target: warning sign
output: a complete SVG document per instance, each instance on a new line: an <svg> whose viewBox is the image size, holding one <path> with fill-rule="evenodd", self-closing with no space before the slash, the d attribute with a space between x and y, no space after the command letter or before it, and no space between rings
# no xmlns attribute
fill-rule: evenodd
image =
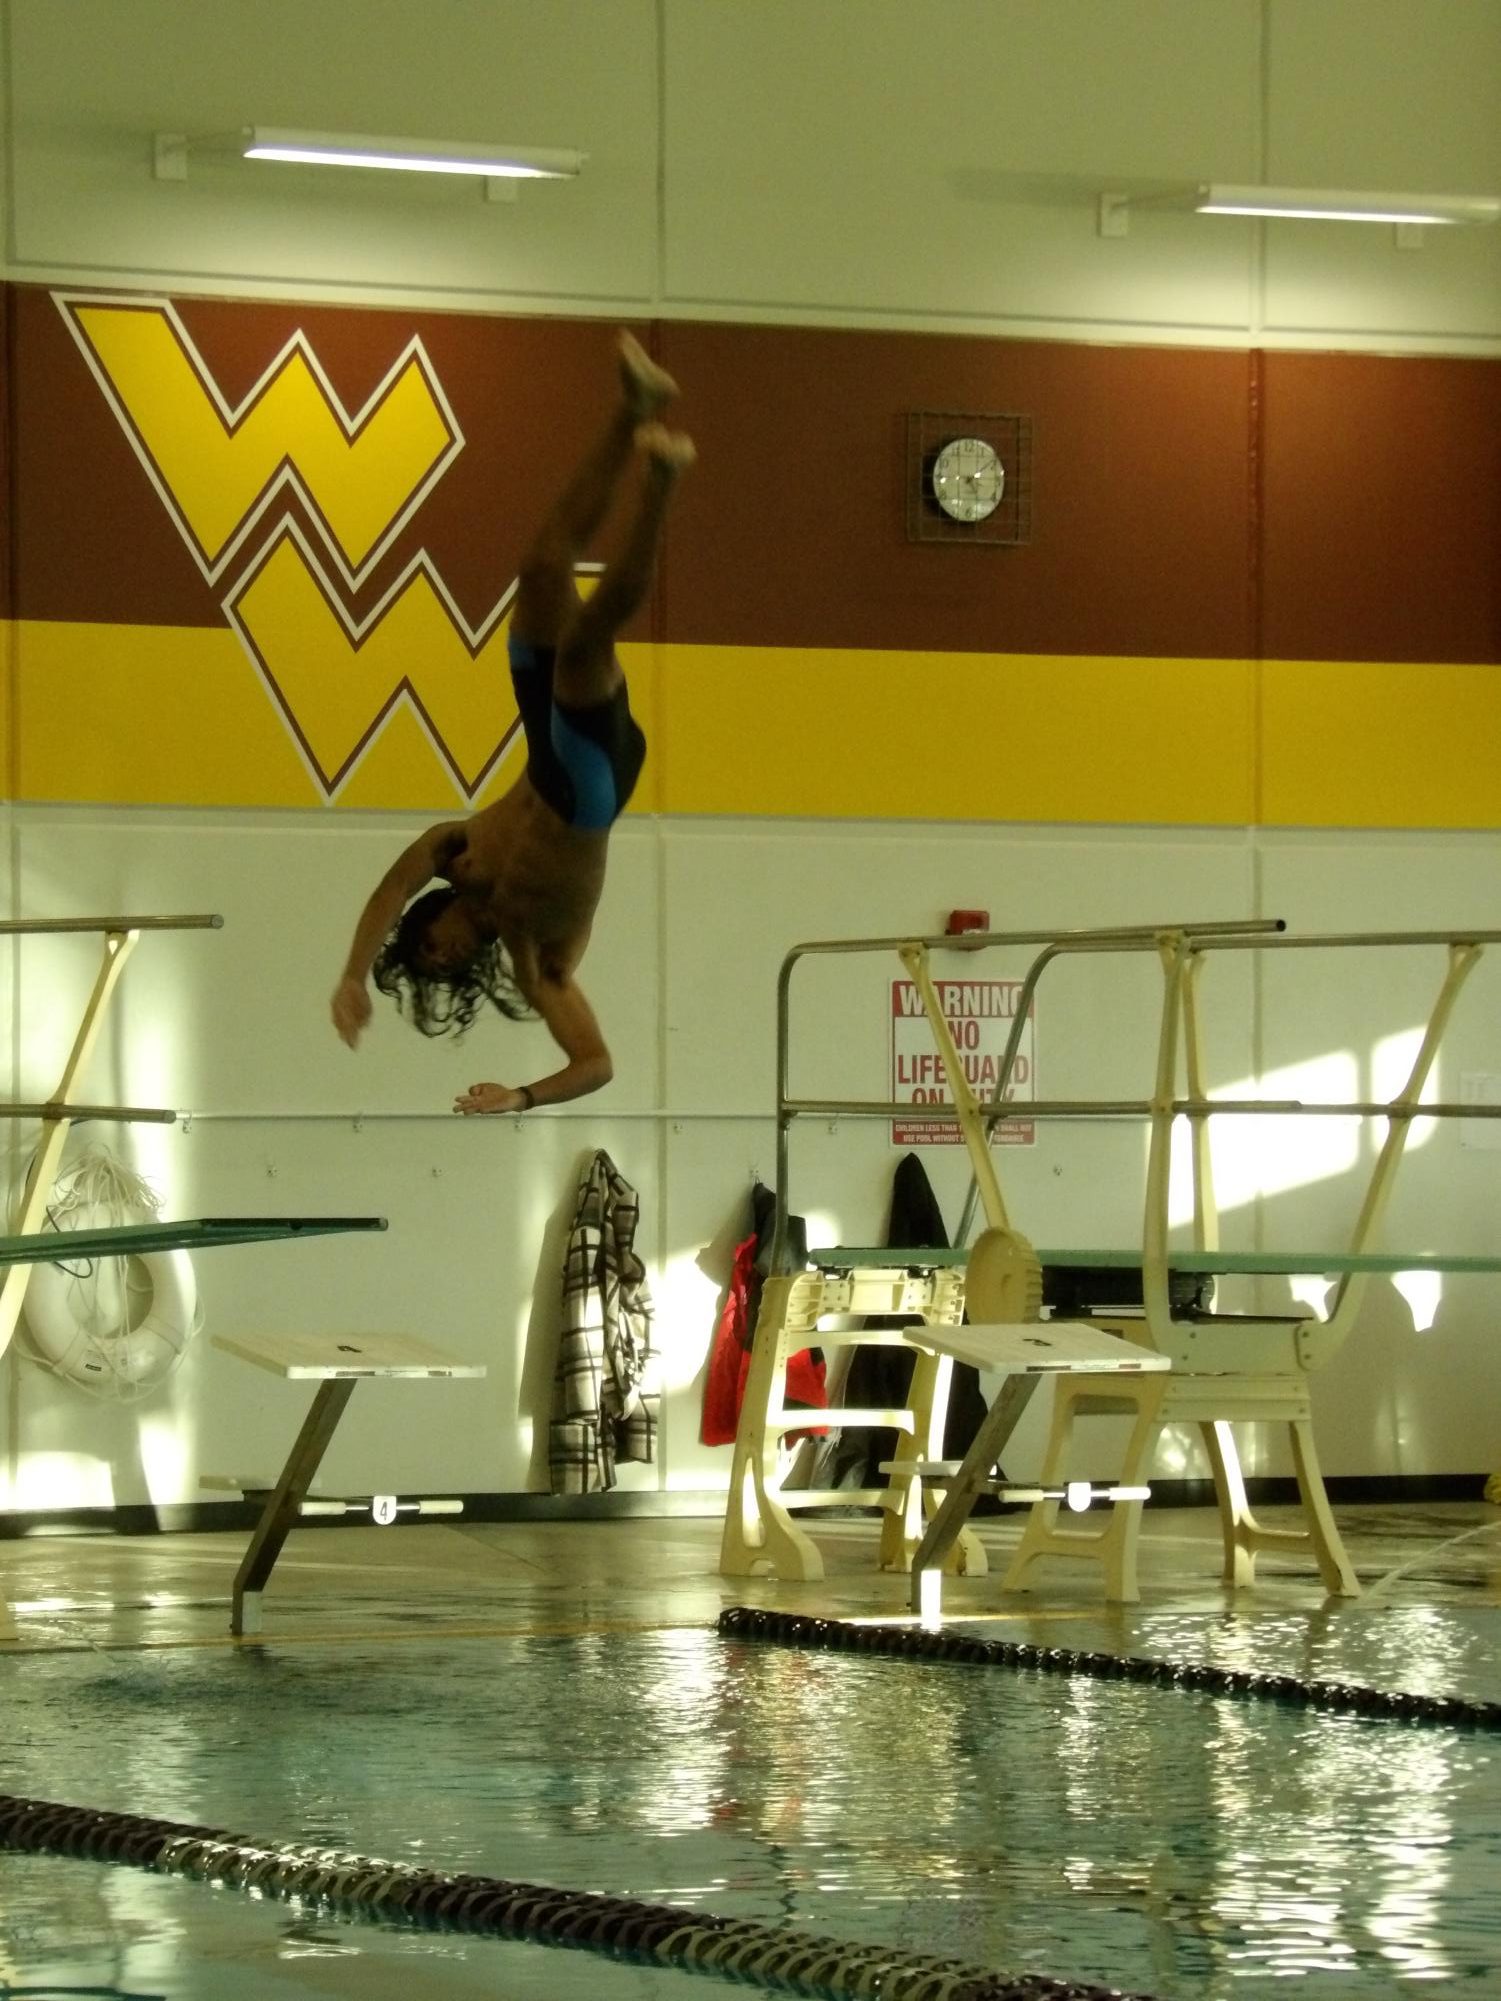
<svg viewBox="0 0 1501 2001"><path fill-rule="evenodd" d="M891 985L892 1100L912 1104L915 1115L892 1122L893 1146L963 1144L958 1124L921 1118L921 1106L952 1103L944 1067L915 982L897 979ZM1021 981L989 980L937 980L934 984L968 1083L982 1111L991 1104L1022 993ZM1029 1010L1006 1094L1006 1103L1029 1100L1035 1095L1035 1012ZM1008 1117L996 1124L992 1144L1033 1144L1035 1123Z"/></svg>

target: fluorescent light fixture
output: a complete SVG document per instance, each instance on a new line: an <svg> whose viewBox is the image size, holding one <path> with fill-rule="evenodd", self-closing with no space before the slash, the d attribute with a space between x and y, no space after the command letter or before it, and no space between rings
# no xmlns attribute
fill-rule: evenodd
<svg viewBox="0 0 1501 2001"><path fill-rule="evenodd" d="M587 156L573 149L533 148L307 131L258 126L245 129L241 150L245 158L307 164L465 175L494 179L567 178L578 176Z"/></svg>
<svg viewBox="0 0 1501 2001"><path fill-rule="evenodd" d="M1492 198L1218 184L1200 185L1192 205L1200 213L1276 218L1292 218L1397 224L1444 225L1489 223L1501 218L1501 200Z"/></svg>

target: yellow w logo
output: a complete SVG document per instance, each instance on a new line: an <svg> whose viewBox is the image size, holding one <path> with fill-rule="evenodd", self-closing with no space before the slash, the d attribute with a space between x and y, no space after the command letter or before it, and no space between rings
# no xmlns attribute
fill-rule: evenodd
<svg viewBox="0 0 1501 2001"><path fill-rule="evenodd" d="M280 704L317 782L329 798L337 792L400 706L410 707L465 799L473 802L517 733L518 715L510 680L505 641L513 584L477 630L470 629L425 555L419 553L362 622L353 622L333 595L300 529L289 520L225 603L228 618ZM581 575L578 588L586 594L594 580Z"/></svg>
<svg viewBox="0 0 1501 2001"><path fill-rule="evenodd" d="M230 408L169 302L124 303L58 295L59 309L150 477L210 583L217 580L284 488L298 493L323 531L350 592L389 546L464 443L420 340L413 337L360 412L346 412L304 336L295 332L236 409Z"/></svg>

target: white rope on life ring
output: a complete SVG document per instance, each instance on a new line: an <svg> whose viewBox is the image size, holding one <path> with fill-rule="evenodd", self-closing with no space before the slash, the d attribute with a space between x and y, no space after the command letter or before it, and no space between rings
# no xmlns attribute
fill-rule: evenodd
<svg viewBox="0 0 1501 2001"><path fill-rule="evenodd" d="M50 1371L99 1396L125 1402L148 1393L174 1372L201 1320L195 1275L186 1250L153 1251L70 1260L65 1243L70 1232L158 1221L154 1208L111 1201L63 1200L50 1217L60 1239L57 1261L32 1265L23 1304L30 1356Z"/></svg>

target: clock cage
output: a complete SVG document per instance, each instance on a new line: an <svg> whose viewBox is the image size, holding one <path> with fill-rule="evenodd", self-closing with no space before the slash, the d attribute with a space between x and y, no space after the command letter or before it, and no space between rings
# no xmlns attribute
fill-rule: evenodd
<svg viewBox="0 0 1501 2001"><path fill-rule="evenodd" d="M907 424L907 533L910 542L1014 546L1030 542L1032 529L1032 420L1028 415L921 411L909 414ZM995 449L1006 474L1002 501L988 517L975 523L958 522L945 513L933 497L931 479L933 464L943 447L959 437L981 437Z"/></svg>

